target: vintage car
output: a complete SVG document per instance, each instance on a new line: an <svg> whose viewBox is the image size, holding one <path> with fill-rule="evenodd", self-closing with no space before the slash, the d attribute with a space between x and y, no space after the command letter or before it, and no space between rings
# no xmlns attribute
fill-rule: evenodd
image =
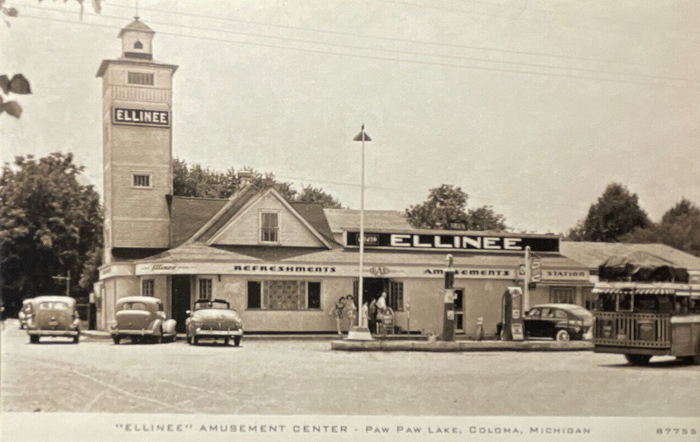
<svg viewBox="0 0 700 442"><path fill-rule="evenodd" d="M528 311L524 317L524 332L526 338L552 338L558 341L581 340L588 333L593 324L593 317L592 313L580 306L573 304L567 304L559 303L557 304L543 304L534 306Z"/></svg>
<svg viewBox="0 0 700 442"><path fill-rule="evenodd" d="M131 296L118 299L115 308L115 320L110 323L110 333L115 344L119 344L122 338L128 338L133 342L147 342L158 343L166 341L174 342L176 335L176 320L167 318L163 310L163 304L158 298L147 296Z"/></svg>
<svg viewBox="0 0 700 442"><path fill-rule="evenodd" d="M27 310L25 314L27 331L30 338L30 343L38 343L42 336L59 337L67 337L71 338L73 343L78 343L80 335L80 321L76 309L76 300L67 296L39 296L29 300Z"/></svg>
<svg viewBox="0 0 700 442"><path fill-rule="evenodd" d="M241 319L236 310L232 309L227 301L220 299L208 300L210 299L200 299L195 302L193 311L188 311L189 316L186 321L187 342L191 344L198 344L201 338L218 339L223 339L225 345L229 344L232 337L235 346L239 346L243 335L243 327Z"/></svg>
<svg viewBox="0 0 700 442"><path fill-rule="evenodd" d="M22 307L18 313L18 317L20 329L25 329L27 325L28 316L31 315L32 308L31 305L31 298L22 300Z"/></svg>

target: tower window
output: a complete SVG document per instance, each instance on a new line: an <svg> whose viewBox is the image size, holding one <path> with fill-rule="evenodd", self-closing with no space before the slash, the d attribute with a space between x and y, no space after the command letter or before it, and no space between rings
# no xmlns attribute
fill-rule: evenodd
<svg viewBox="0 0 700 442"><path fill-rule="evenodd" d="M140 174L134 174L132 179L132 183L133 187L151 188L150 178L150 175Z"/></svg>
<svg viewBox="0 0 700 442"><path fill-rule="evenodd" d="M132 72L128 72L128 84L150 85L154 85L154 74L152 73Z"/></svg>
<svg viewBox="0 0 700 442"><path fill-rule="evenodd" d="M134 44L134 49L143 49L143 45L138 39Z"/></svg>

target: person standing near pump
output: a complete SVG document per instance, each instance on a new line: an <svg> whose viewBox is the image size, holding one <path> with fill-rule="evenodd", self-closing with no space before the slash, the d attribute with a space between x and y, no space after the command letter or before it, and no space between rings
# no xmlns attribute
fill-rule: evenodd
<svg viewBox="0 0 700 442"><path fill-rule="evenodd" d="M369 304L368 309L368 321L369 329L372 334L376 333L376 326L377 304L377 299L373 297Z"/></svg>
<svg viewBox="0 0 700 442"><path fill-rule="evenodd" d="M369 301L365 299L363 304L361 308L362 310L362 324L359 324L359 326L365 328L369 328L368 326L369 310Z"/></svg>
<svg viewBox="0 0 700 442"><path fill-rule="evenodd" d="M376 301L375 326L376 329L380 322L382 326L382 332L385 333L384 324L383 320L384 316L387 312L387 306L386 299L387 295L385 291L383 291L380 296Z"/></svg>
<svg viewBox="0 0 700 442"><path fill-rule="evenodd" d="M338 336L342 336L341 325L341 320L343 316L343 312L345 307L346 299L344 296L341 296L331 309L329 315L335 318L336 322Z"/></svg>
<svg viewBox="0 0 700 442"><path fill-rule="evenodd" d="M355 324L356 319L357 315L357 308L354 301L353 295L349 294L344 298L346 299L344 308L345 316L349 319L348 332Z"/></svg>

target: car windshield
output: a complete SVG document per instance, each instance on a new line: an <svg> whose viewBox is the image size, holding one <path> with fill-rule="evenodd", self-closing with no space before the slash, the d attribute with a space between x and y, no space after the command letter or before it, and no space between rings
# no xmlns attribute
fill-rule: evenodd
<svg viewBox="0 0 700 442"><path fill-rule="evenodd" d="M195 305L195 310L208 309L223 309L225 310L229 308L228 304L226 302L216 301L203 301L201 302L197 302Z"/></svg>
<svg viewBox="0 0 700 442"><path fill-rule="evenodd" d="M141 302L127 302L123 304L121 309L124 310L148 310L145 303Z"/></svg>
<svg viewBox="0 0 700 442"><path fill-rule="evenodd" d="M40 311L41 310L67 310L69 306L65 303L61 302L42 302L39 306Z"/></svg>

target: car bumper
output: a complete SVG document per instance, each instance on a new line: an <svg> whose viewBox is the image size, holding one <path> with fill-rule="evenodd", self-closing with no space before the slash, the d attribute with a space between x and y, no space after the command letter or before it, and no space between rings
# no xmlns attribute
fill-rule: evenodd
<svg viewBox="0 0 700 442"><path fill-rule="evenodd" d="M140 329L138 330L111 330L110 333L113 336L126 336L130 335L141 336L149 336L154 335L154 331L150 330Z"/></svg>
<svg viewBox="0 0 700 442"><path fill-rule="evenodd" d="M193 337L230 337L243 336L243 330L195 330Z"/></svg>
<svg viewBox="0 0 700 442"><path fill-rule="evenodd" d="M79 330L45 330L35 329L33 330L29 330L27 331L29 335L42 336L59 336L74 337L79 335Z"/></svg>

